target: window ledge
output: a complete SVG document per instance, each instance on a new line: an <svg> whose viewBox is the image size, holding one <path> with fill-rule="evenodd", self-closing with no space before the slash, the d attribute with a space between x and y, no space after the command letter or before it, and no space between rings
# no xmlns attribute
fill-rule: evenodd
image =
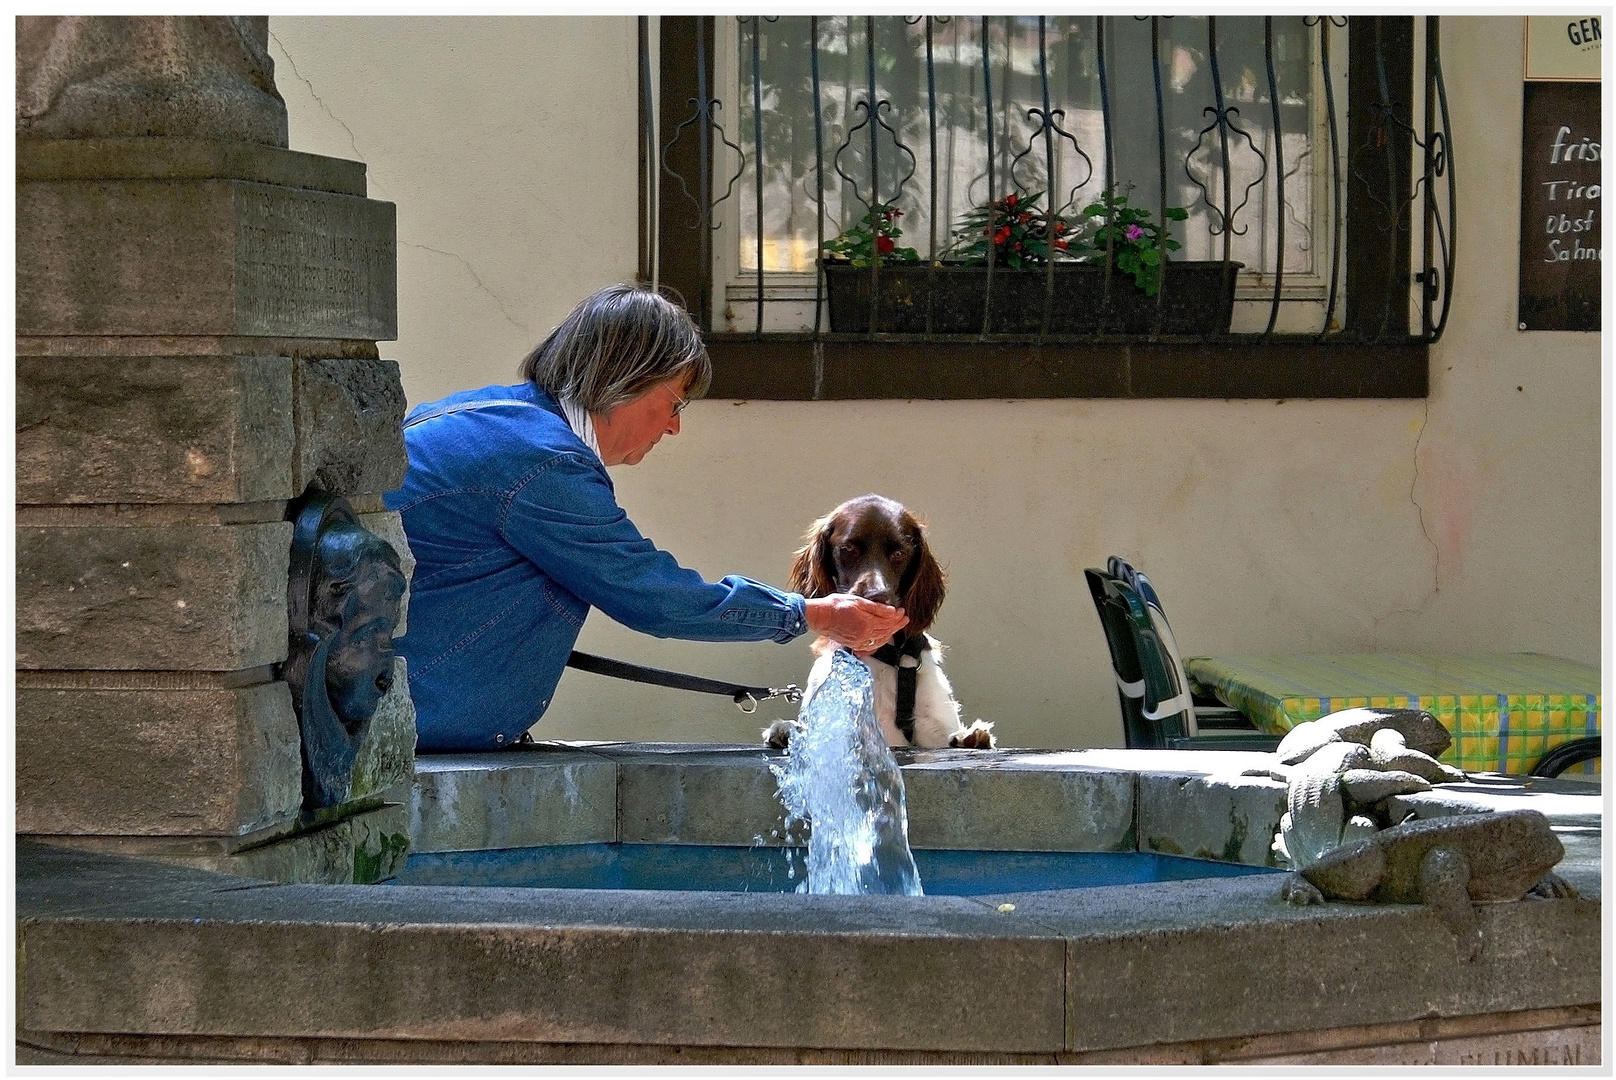
<svg viewBox="0 0 1616 1080"><path fill-rule="evenodd" d="M834 335L709 333L705 338L715 370L709 398L761 400L1104 398L1290 399L1295 398L1422 398L1428 395L1428 344L1420 339L1379 343L1297 336L1226 335L1218 338L1047 338L1041 343L1024 338L935 336L931 341L905 335Z"/></svg>

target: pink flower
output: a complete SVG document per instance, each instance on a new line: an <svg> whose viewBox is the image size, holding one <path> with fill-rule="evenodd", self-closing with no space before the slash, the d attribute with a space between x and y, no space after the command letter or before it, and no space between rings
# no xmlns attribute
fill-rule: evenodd
<svg viewBox="0 0 1616 1080"><path fill-rule="evenodd" d="M1144 235L1144 231L1140 226L1136 225L1129 225L1126 230L1126 238L1130 241L1134 241L1139 239Z"/></svg>

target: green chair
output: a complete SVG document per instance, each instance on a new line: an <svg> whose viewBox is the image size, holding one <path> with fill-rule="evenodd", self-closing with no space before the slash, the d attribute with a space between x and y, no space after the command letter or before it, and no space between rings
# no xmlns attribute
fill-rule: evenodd
<svg viewBox="0 0 1616 1080"><path fill-rule="evenodd" d="M1113 555L1106 570L1086 569L1085 575L1105 633L1118 687L1126 745L1131 748L1220 749L1272 752L1281 737L1260 733L1244 714L1205 698L1194 699L1175 641L1156 592L1146 577Z"/></svg>

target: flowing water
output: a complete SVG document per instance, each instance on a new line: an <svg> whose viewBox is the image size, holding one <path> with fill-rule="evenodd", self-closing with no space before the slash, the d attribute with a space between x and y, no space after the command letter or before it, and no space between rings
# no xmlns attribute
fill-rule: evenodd
<svg viewBox="0 0 1616 1080"><path fill-rule="evenodd" d="M847 651L839 649L833 654L829 676L801 706L798 729L793 733L784 762L771 765L787 815L787 828L801 821L810 824L805 880L796 887L800 893L922 895L920 878L908 844L906 804L901 773L876 720L873 705L873 681L868 667Z"/></svg>

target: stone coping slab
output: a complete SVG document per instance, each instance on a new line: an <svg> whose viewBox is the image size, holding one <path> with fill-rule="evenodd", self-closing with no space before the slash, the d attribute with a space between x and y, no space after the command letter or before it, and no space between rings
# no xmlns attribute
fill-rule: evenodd
<svg viewBox="0 0 1616 1080"><path fill-rule="evenodd" d="M476 850L533 843L602 841L750 845L806 842L801 834L786 836L770 763L779 763L784 753L755 744L579 742L539 742L490 754L418 756L414 829L418 851ZM993 751L900 749L894 753L904 773L912 845L916 847L1043 851L1129 851L1138 849L1138 775L1159 773L1177 777L1226 776L1235 783L1241 770L1264 763L1264 755L1240 752L1003 750ZM567 794L588 762L614 771L616 822L601 820L608 804L597 798L583 802ZM1182 839L1180 851L1228 850L1228 813L1222 813L1224 824ZM1268 844L1242 841L1233 846L1245 862L1264 866ZM1178 842L1168 826L1174 814L1166 807L1153 815L1168 851ZM1259 802L1283 808L1282 786L1272 781L1245 781L1246 785L1272 785ZM1278 813L1241 827L1241 835L1277 828ZM520 839L562 832L589 837L572 841ZM503 821L497 843L484 826L471 822ZM444 791L453 786L455 814L446 814ZM604 782L605 771L589 771L592 783Z"/></svg>
<svg viewBox="0 0 1616 1080"><path fill-rule="evenodd" d="M617 840L617 768L612 761L590 753L565 750L541 753L511 752L464 755L417 756L411 803L411 850L425 852L492 850L553 844L611 842Z"/></svg>
<svg viewBox="0 0 1616 1080"><path fill-rule="evenodd" d="M1600 788L1580 781L1549 778L1510 776L1492 773L1470 773L1467 782L1437 785L1428 791L1393 797L1394 817L1396 810L1413 810L1421 817L1428 817L1521 809L1535 809L1545 814L1556 826L1601 828L1603 794Z"/></svg>
<svg viewBox="0 0 1616 1080"><path fill-rule="evenodd" d="M1600 903L1586 898L1482 906L1483 952L1468 966L1441 920L1423 907L1332 904L1300 909L1282 901L1275 877L1232 878L987 897L813 897L782 894L279 885L22 842L17 848L18 1004L20 1032L242 1037L508 1040L527 1042L1037 1053L1107 1050L1167 1043L1587 1005L1600 997Z"/></svg>
<svg viewBox="0 0 1616 1080"><path fill-rule="evenodd" d="M1243 772L1267 768L1271 755L1241 751L1061 750L902 750L896 751L908 798L911 843L914 847L1044 851L1148 851L1267 866L1276 865L1270 843L1286 805L1284 784ZM558 843L693 843L743 846L805 842L804 835L780 836L781 814L769 765L783 755L757 744L539 742L489 754L418 756L412 806L412 851L429 852L484 850ZM1400 800L1403 808L1425 817L1528 806L1546 812L1568 850L1560 872L1590 896L1600 896L1601 795L1598 788L1572 781L1476 774L1467 784L1448 785Z"/></svg>
<svg viewBox="0 0 1616 1080"><path fill-rule="evenodd" d="M260 144L193 138L157 137L104 137L60 140L17 139L16 168L18 181L59 181L113 179L189 180L202 179L237 179L365 197L366 193L366 164Z"/></svg>
<svg viewBox="0 0 1616 1080"><path fill-rule="evenodd" d="M598 1043L552 1043L402 1039L313 1039L196 1036L133 1036L24 1032L17 1042L17 1064L151 1064L155 1063L325 1065L701 1065L935 1066L1055 1065L1332 1065L1365 1066L1596 1065L1601 1061L1601 1014L1599 1004L1534 1010L1214 1040L1195 1040L1119 1050L1027 1053L865 1050Z"/></svg>

